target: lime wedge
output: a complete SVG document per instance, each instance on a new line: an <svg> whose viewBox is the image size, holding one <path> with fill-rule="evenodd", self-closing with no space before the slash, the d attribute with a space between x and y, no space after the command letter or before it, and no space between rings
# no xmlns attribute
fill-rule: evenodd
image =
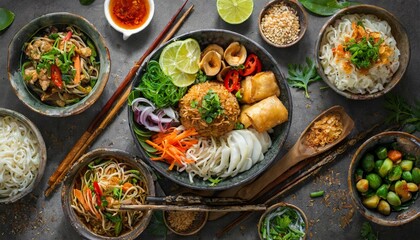
<svg viewBox="0 0 420 240"><path fill-rule="evenodd" d="M183 41L182 42L181 47L180 45L176 54L176 67L181 71L188 74L194 74L198 72L199 70L199 64L200 56L201 52L199 43L195 40L190 38Z"/></svg>
<svg viewBox="0 0 420 240"><path fill-rule="evenodd" d="M217 10L219 14L220 17L226 22L232 24L239 24L243 22L249 18L253 11L253 0L217 0Z"/></svg>
<svg viewBox="0 0 420 240"><path fill-rule="evenodd" d="M172 78L172 80L173 84L178 87L186 87L194 83L194 82L196 78L196 74L190 74L183 72L176 68L168 75Z"/></svg>
<svg viewBox="0 0 420 240"><path fill-rule="evenodd" d="M159 64L164 74L169 76L176 68L176 54L178 50L182 43L182 41L176 41L174 42L169 44L163 49L161 54L159 58Z"/></svg>

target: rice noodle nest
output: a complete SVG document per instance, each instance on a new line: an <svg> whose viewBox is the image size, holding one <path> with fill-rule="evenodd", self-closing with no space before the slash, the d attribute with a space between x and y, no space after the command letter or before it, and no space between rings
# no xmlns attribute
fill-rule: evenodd
<svg viewBox="0 0 420 240"><path fill-rule="evenodd" d="M236 123L240 112L239 104L235 96L228 91L223 85L215 82L206 82L193 85L179 102L179 111L181 123L186 129L193 128L202 136L209 136L218 137L234 129ZM223 109L223 113L216 118L211 123L207 123L201 116L199 111L203 97L207 94L210 89L218 95L221 105ZM191 106L192 100L198 103L196 107Z"/></svg>

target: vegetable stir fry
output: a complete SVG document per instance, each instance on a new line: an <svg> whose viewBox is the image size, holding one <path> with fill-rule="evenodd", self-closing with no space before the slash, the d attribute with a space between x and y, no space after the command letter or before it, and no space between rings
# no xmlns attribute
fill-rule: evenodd
<svg viewBox="0 0 420 240"><path fill-rule="evenodd" d="M50 27L41 31L42 33L35 36L28 42L24 46L24 60L21 69L23 78L26 83L42 101L54 106L62 107L76 103L89 94L97 81L99 74L99 63L97 60L97 53L94 44L86 35L76 28L69 26L61 31L55 27Z"/></svg>

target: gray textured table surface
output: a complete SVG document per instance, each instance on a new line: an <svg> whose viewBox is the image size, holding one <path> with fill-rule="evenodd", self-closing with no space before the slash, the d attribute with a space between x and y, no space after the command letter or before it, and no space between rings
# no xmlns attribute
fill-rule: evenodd
<svg viewBox="0 0 420 240"><path fill-rule="evenodd" d="M53 196L47 199L43 195L47 180L70 149L121 82L129 70L155 38L178 7L182 4L182 0L155 0L156 8L155 16L146 30L123 41L121 33L117 32L106 22L103 10L103 0L96 0L91 6L81 6L77 0L0 0L0 6L12 10L16 15L14 22L7 30L0 33L0 107L12 109L25 114L39 127L47 145L48 161L44 177L33 193L14 204L0 205L0 239L78 239L78 235L64 216L61 206L60 194L56 191ZM64 118L49 118L31 111L22 104L13 92L7 76L7 47L13 36L20 28L33 19L43 14L66 11L82 15L95 25L107 42L111 55L112 65L110 78L103 95L92 107L80 115ZM317 177L311 178L284 198L278 200L295 204L305 211L310 222L310 239L359 239L361 224L366 221L352 206L350 198L347 193L347 171L354 149L350 149L347 153L339 157L332 165L328 165ZM306 34L299 44L287 49L276 49L263 42L257 29L259 13L268 0L255 0L253 15L243 24L237 26L227 24L220 19L216 11L215 0L190 0L190 4L195 4L194 11L177 34L204 28L217 28L231 30L245 35L258 42L274 56L284 73L288 63L302 63L306 56L313 56L316 38L322 26L328 18L309 15L309 24ZM289 135L284 146L283 154L291 147L311 119L330 106L338 104L343 106L356 123L356 132L367 128L385 117L386 112L383 108L384 98L362 102L347 100L331 90L320 90L324 83L318 82L310 86L311 98L307 100L301 90L291 89L293 101L293 120ZM419 98L420 82L418 78L420 29L418 18L420 10L420 0L366 0L361 2L372 4L386 8L396 16L406 28L410 40L412 57L407 71L403 79L392 92L404 96L412 101L414 97ZM134 154L138 153L129 131L127 120L127 109L125 108L91 148L110 147L121 149ZM373 224L373 228L379 232L380 239L417 239L420 234L420 220L418 219L401 227L389 228ZM256 224L260 214L255 214L226 235L222 239L258 239ZM216 239L215 232L234 219L235 213L216 221L209 222L198 235L185 239ZM329 200L320 198L310 201L309 192L324 189L330 195ZM157 239L152 234L142 234L140 239ZM170 233L166 239L183 239ZM351 222L345 222L346 216Z"/></svg>

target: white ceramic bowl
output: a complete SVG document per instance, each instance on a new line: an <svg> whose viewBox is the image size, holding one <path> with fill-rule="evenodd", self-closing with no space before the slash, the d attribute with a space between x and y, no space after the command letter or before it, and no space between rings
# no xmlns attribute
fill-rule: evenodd
<svg viewBox="0 0 420 240"><path fill-rule="evenodd" d="M155 6L154 8L154 0L145 0L148 2L149 6L149 14L145 22L140 26L134 29L126 29L122 27L118 26L112 18L110 12L110 4L111 0L105 0L104 5L104 10L106 18L109 24L116 30L122 33L123 35L123 39L126 40L132 35L141 31L147 27L153 18Z"/></svg>

